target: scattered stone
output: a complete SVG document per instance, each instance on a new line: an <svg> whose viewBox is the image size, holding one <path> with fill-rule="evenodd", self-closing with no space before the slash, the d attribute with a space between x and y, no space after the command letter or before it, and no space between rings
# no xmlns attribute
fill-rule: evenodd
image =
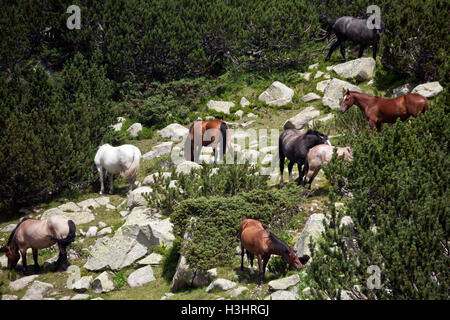
<svg viewBox="0 0 450 320"><path fill-rule="evenodd" d="M93 292L97 294L108 292L114 290L115 287L113 282L110 278L110 274L109 273L105 271L105 272L101 273L98 277L93 280L92 285Z"/></svg>
<svg viewBox="0 0 450 320"><path fill-rule="evenodd" d="M322 101L323 106L329 107L331 109L337 109L340 107L340 103L343 97L344 89L354 91L361 92L360 88L348 82L339 79L333 78L328 84L324 91L324 95Z"/></svg>
<svg viewBox="0 0 450 320"><path fill-rule="evenodd" d="M309 287L307 287L303 289L302 292L304 295L311 295L311 288Z"/></svg>
<svg viewBox="0 0 450 320"><path fill-rule="evenodd" d="M142 157L143 160L151 160L155 158L161 157L163 155L168 154L170 153L172 149L173 143L172 141L168 142L165 142L158 145L152 148L150 152L145 153Z"/></svg>
<svg viewBox="0 0 450 320"><path fill-rule="evenodd" d="M294 247L299 257L304 256L302 255L307 255L312 256L309 248L310 238L314 241L319 237L324 230L324 226L323 226L322 222L325 218L325 214L316 214L311 215L308 219L304 228L300 234L298 239Z"/></svg>
<svg viewBox="0 0 450 320"><path fill-rule="evenodd" d="M319 63L314 63L316 64L313 64L309 66L308 65L308 70L310 70L317 69L319 65Z"/></svg>
<svg viewBox="0 0 450 320"><path fill-rule="evenodd" d="M274 292L265 298L264 300L298 300L298 295L295 293L291 291L284 290L280 290Z"/></svg>
<svg viewBox="0 0 450 320"><path fill-rule="evenodd" d="M207 287L206 292L217 291L225 291L234 288L237 284L234 282L226 279L220 278L215 280Z"/></svg>
<svg viewBox="0 0 450 320"><path fill-rule="evenodd" d="M331 113L329 114L324 117L317 119L317 121L325 122L334 118L334 115Z"/></svg>
<svg viewBox="0 0 450 320"><path fill-rule="evenodd" d="M243 107L245 107L251 104L245 97L242 97L240 101L240 105Z"/></svg>
<svg viewBox="0 0 450 320"><path fill-rule="evenodd" d="M165 293L161 298L160 300L167 300L167 298L168 298L174 295L175 294L168 292L170 293Z"/></svg>
<svg viewBox="0 0 450 320"><path fill-rule="evenodd" d="M179 140L181 136L182 137L185 137L189 132L189 130L181 125L176 123L174 123L167 126L163 129L156 132L164 138L169 138L172 140Z"/></svg>
<svg viewBox="0 0 450 320"><path fill-rule="evenodd" d="M95 237L97 233L98 229L99 228L95 226L91 226L86 233L85 237L89 238L91 237Z"/></svg>
<svg viewBox="0 0 450 320"><path fill-rule="evenodd" d="M138 287L155 280L157 279L154 277L152 267L149 265L146 266L138 269L132 273L130 275L127 280L128 284L132 287Z"/></svg>
<svg viewBox="0 0 450 320"><path fill-rule="evenodd" d="M186 258L182 255L181 255L178 262L176 271L172 281L170 289L173 291L177 291L192 287L201 287L207 285L213 280L209 278L208 273L203 270L195 268L191 268L187 262Z"/></svg>
<svg viewBox="0 0 450 320"><path fill-rule="evenodd" d="M48 283L41 282L37 280L35 280L27 290L25 294L22 298L21 300L43 300L45 296L46 295L53 289L53 285Z"/></svg>
<svg viewBox="0 0 450 320"><path fill-rule="evenodd" d="M192 161L184 161L179 164L178 164L176 169L176 173L182 173L187 175L194 169L200 169L201 167L202 166Z"/></svg>
<svg viewBox="0 0 450 320"><path fill-rule="evenodd" d="M120 211L119 214L123 217L127 216L128 215L130 211L124 210L125 211Z"/></svg>
<svg viewBox="0 0 450 320"><path fill-rule="evenodd" d="M415 93L416 93L428 98L434 97L444 90L443 89L443 88L438 81L434 81L436 82L430 82L418 85L410 92Z"/></svg>
<svg viewBox="0 0 450 320"><path fill-rule="evenodd" d="M76 212L81 211L81 208L73 202L69 202L64 204L63 204L57 207L61 210L64 211L69 211Z"/></svg>
<svg viewBox="0 0 450 320"><path fill-rule="evenodd" d="M354 60L353 60L333 66L333 71L337 73L341 77L345 79L355 79L358 81L362 81L373 78L373 74L376 64L375 60L372 58L359 58Z"/></svg>
<svg viewBox="0 0 450 320"><path fill-rule="evenodd" d="M230 292L230 297L237 297L241 295L244 291L248 291L248 288L244 286L239 286L238 288L234 289Z"/></svg>
<svg viewBox="0 0 450 320"><path fill-rule="evenodd" d="M8 224L8 225L4 227L1 230L0 228L0 232L4 233L8 233L13 231L17 225L18 224Z"/></svg>
<svg viewBox="0 0 450 320"><path fill-rule="evenodd" d="M77 281L72 284L71 289L77 292L81 292L80 293L84 292L88 290L93 280L93 277L91 276L85 276L83 277L82 277Z"/></svg>
<svg viewBox="0 0 450 320"><path fill-rule="evenodd" d="M101 220L98 224L98 228L101 229L107 226L107 224L102 221Z"/></svg>
<svg viewBox="0 0 450 320"><path fill-rule="evenodd" d="M287 129L300 129L307 123L311 120L319 116L321 112L313 107L308 107L304 109L299 113L293 117L287 120L284 124L284 128Z"/></svg>
<svg viewBox="0 0 450 320"><path fill-rule="evenodd" d="M16 291L24 289L27 286L32 282L39 276L37 275L29 275L31 276L26 276L14 281L10 282L9 287L12 291Z"/></svg>
<svg viewBox="0 0 450 320"><path fill-rule="evenodd" d="M126 130L131 136L136 137L137 137L139 132L143 130L142 124L138 123L135 123L132 125Z"/></svg>
<svg viewBox="0 0 450 320"><path fill-rule="evenodd" d="M240 120L242 120L244 112L241 110L239 110L235 112L235 115L239 117Z"/></svg>
<svg viewBox="0 0 450 320"><path fill-rule="evenodd" d="M274 291L281 290L285 290L293 286L294 286L300 282L300 277L296 274L294 274L294 275L280 279L270 281L268 284L270 290Z"/></svg>
<svg viewBox="0 0 450 320"><path fill-rule="evenodd" d="M317 72L314 77L314 79L317 79L323 76L325 74L321 71L317 71Z"/></svg>
<svg viewBox="0 0 450 320"><path fill-rule="evenodd" d="M393 89L393 95L394 97L398 97L406 94L409 93L414 89L415 85L411 83L407 83Z"/></svg>
<svg viewBox="0 0 450 320"><path fill-rule="evenodd" d="M283 106L291 102L292 102L292 98L294 94L294 90L293 90L282 83L278 81L275 81L258 97L259 100L267 104L272 105Z"/></svg>
<svg viewBox="0 0 450 320"><path fill-rule="evenodd" d="M77 294L73 296L70 300L88 300L90 296L87 294Z"/></svg>
<svg viewBox="0 0 450 320"><path fill-rule="evenodd" d="M145 265L154 265L154 266L158 265L162 262L163 258L164 257L160 254L156 253L152 253L145 258L138 261L138 264Z"/></svg>
<svg viewBox="0 0 450 320"><path fill-rule="evenodd" d="M130 193L128 197L127 208L130 209L141 206L147 206L147 200L142 196L146 193L151 193L153 192L152 188L151 188L147 186L145 186L137 188Z"/></svg>
<svg viewBox="0 0 450 320"><path fill-rule="evenodd" d="M322 92L324 92L325 89L331 80L325 80L318 82L316 85L316 90Z"/></svg>
<svg viewBox="0 0 450 320"><path fill-rule="evenodd" d="M304 80L309 81L311 77L311 72L307 72L305 73L300 73L300 75Z"/></svg>
<svg viewBox="0 0 450 320"><path fill-rule="evenodd" d="M88 199L87 199L76 204L80 207L86 209L84 208L91 209L95 209L100 207L100 204L97 202L92 198Z"/></svg>
<svg viewBox="0 0 450 320"><path fill-rule="evenodd" d="M94 200L101 206L105 206L110 203L110 198L106 196L104 197L99 197L95 199Z"/></svg>
<svg viewBox="0 0 450 320"><path fill-rule="evenodd" d="M258 118L258 115L257 115L253 113L248 113L247 116L249 118Z"/></svg>
<svg viewBox="0 0 450 320"><path fill-rule="evenodd" d="M18 296L15 295L5 294L1 296L1 300L18 300Z"/></svg>
<svg viewBox="0 0 450 320"><path fill-rule="evenodd" d="M81 210L83 211L73 212L67 212L60 210L62 209L56 208L50 209L44 212L41 219L45 219L51 216L58 215L60 215L74 221L75 224L78 225L85 224L95 220L95 216L94 215L90 210L85 207Z"/></svg>
<svg viewBox="0 0 450 320"><path fill-rule="evenodd" d="M309 102L321 99L321 96L313 92L312 92L310 93L309 93L301 97L301 100L305 102Z"/></svg>
<svg viewBox="0 0 450 320"><path fill-rule="evenodd" d="M230 114L230 108L234 107L236 105L232 102L224 101L218 101L210 100L207 104L207 108L210 110L215 110L215 111L227 114Z"/></svg>
<svg viewBox="0 0 450 320"><path fill-rule="evenodd" d="M104 236L108 234L111 234L113 232L111 227L108 227L101 229L97 234L98 237L100 237Z"/></svg>
<svg viewBox="0 0 450 320"><path fill-rule="evenodd" d="M126 119L122 117L118 117L117 119L117 123L113 125L110 126L116 131L120 131L122 128L123 124L126 120Z"/></svg>

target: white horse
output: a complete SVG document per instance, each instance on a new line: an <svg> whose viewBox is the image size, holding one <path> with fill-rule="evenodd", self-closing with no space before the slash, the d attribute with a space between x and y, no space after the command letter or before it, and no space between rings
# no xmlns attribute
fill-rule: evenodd
<svg viewBox="0 0 450 320"><path fill-rule="evenodd" d="M120 173L129 183L129 192L133 190L136 179L137 172L139 168L141 156L140 150L135 146L127 144L116 147L114 147L108 144L103 144L97 151L94 161L100 176L101 189L100 194L104 194L104 189L103 170L106 170L105 177L109 172L110 176L110 194L113 194L113 175Z"/></svg>

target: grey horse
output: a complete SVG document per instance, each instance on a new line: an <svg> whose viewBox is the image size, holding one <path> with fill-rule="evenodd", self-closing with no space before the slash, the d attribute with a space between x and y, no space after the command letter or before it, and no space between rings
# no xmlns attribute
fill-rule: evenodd
<svg viewBox="0 0 450 320"><path fill-rule="evenodd" d="M326 58L325 61L329 60L333 52L339 46L342 55L345 61L347 61L345 54L345 41L348 40L360 45L358 57L361 57L365 48L371 45L373 46L373 58L376 59L376 54L381 33L384 28L383 22L380 23L380 28L370 28L368 25L368 19L360 19L348 16L344 16L339 18L333 22L331 24L322 38L316 39L316 41L321 41L330 36L333 31L336 35L337 39L332 45Z"/></svg>

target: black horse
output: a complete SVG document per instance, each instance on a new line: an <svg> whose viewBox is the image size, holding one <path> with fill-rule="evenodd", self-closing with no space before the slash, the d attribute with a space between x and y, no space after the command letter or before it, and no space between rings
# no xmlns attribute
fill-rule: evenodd
<svg viewBox="0 0 450 320"><path fill-rule="evenodd" d="M280 169L280 186L283 186L283 177L284 163L286 156L290 161L288 165L289 176L289 180L292 181L292 169L294 164L297 163L299 176L295 181L299 184L303 184L304 169L302 172L302 166L305 164L307 155L310 149L311 148L319 144L329 144L328 136L313 130L309 130L304 134L295 129L289 129L284 131L283 131L279 138L279 147Z"/></svg>
<svg viewBox="0 0 450 320"><path fill-rule="evenodd" d="M373 46L373 58L376 59L376 54L381 33L384 28L383 22L380 23L380 28L370 28L368 25L368 19L360 19L348 16L345 16L333 21L322 38L315 40L317 41L321 41L329 37L332 32L336 33L337 40L333 43L325 60L325 62L329 60L334 50L339 46L342 56L346 62L345 49L345 41L348 40L360 45L358 57L361 57L365 48L371 45Z"/></svg>

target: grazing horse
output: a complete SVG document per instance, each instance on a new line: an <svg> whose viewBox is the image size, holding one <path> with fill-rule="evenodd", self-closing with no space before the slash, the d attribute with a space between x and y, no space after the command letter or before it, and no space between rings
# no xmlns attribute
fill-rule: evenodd
<svg viewBox="0 0 450 320"><path fill-rule="evenodd" d="M194 122L189 129L189 134L185 141L184 148L184 156L186 160L199 162L199 158L202 147L211 145L214 152L214 161L216 164L218 155L217 148L218 144L221 143L222 147L222 157L225 157L227 146L230 153L233 154L233 149L231 145L231 139L228 126L224 121L217 119L216 120L206 121L199 120Z"/></svg>
<svg viewBox="0 0 450 320"><path fill-rule="evenodd" d="M338 156L342 157L343 156L346 161L350 161L353 159L351 147L335 147L325 144L320 144L310 149L308 153L304 171L306 171L304 185L309 184L310 189L313 180L320 170L323 165L328 163L331 159L335 149Z"/></svg>
<svg viewBox="0 0 450 320"><path fill-rule="evenodd" d="M238 234L238 238L240 242L241 250L241 272L244 268L243 263L245 251L246 253L252 268L254 256L256 255L258 260L260 280L260 285L264 283L265 268L272 254L282 256L287 263L298 270L309 260L309 256L306 255L300 258L292 247L290 247L271 233L265 230L259 221L251 219L246 219L241 222Z"/></svg>
<svg viewBox="0 0 450 320"><path fill-rule="evenodd" d="M373 58L376 59L376 54L381 33L384 28L384 24L381 21L379 29L375 28L368 28L368 19L360 19L348 16L344 16L339 18L332 23L327 30L325 35L321 38L315 41L321 41L329 37L332 32L336 34L337 39L332 45L326 58L325 61L329 60L333 52L339 45L342 56L346 62L347 60L345 54L345 41L348 40L360 45L358 57L361 57L365 48L371 45L373 46Z"/></svg>
<svg viewBox="0 0 450 320"><path fill-rule="evenodd" d="M110 186L110 194L113 194L113 175L120 173L129 183L129 193L133 190L134 185L141 158L141 152L137 147L127 144L116 147L114 147L108 144L103 144L98 150L94 159L95 164L99 173L101 186L100 194L104 193L104 169L105 171L105 177L110 173L110 178L109 182Z"/></svg>
<svg viewBox="0 0 450 320"><path fill-rule="evenodd" d="M38 262L38 249L47 248L57 243L60 253L54 267L54 271L61 267L65 271L68 266L66 247L75 240L75 235L76 227L74 222L63 216L55 215L43 220L27 218L22 219L11 233L6 246L0 248L0 252L5 252L8 259L8 269L15 268L21 256L22 258L23 273L27 274L26 252L28 248L32 248L34 263L34 272L38 273L40 268Z"/></svg>
<svg viewBox="0 0 450 320"><path fill-rule="evenodd" d="M364 112L371 128L372 137L375 126L379 132L381 130L382 123L394 123L399 117L403 122L411 116L417 117L418 113L423 112L429 109L428 99L418 94L408 94L395 98L386 98L369 95L353 91L347 90L340 106L339 111L342 113L346 112L349 108L355 104Z"/></svg>
<svg viewBox="0 0 450 320"><path fill-rule="evenodd" d="M284 162L286 156L290 161L288 166L289 176L289 180L293 182L292 173L293 164L297 163L299 175L299 178L296 180L298 184L302 184L304 172L303 173L302 166L304 165L309 149L317 145L326 143L332 145L328 139L328 136L313 130L309 130L304 134L295 129L288 129L281 134L279 138L280 178L280 186L283 186L283 180Z"/></svg>

